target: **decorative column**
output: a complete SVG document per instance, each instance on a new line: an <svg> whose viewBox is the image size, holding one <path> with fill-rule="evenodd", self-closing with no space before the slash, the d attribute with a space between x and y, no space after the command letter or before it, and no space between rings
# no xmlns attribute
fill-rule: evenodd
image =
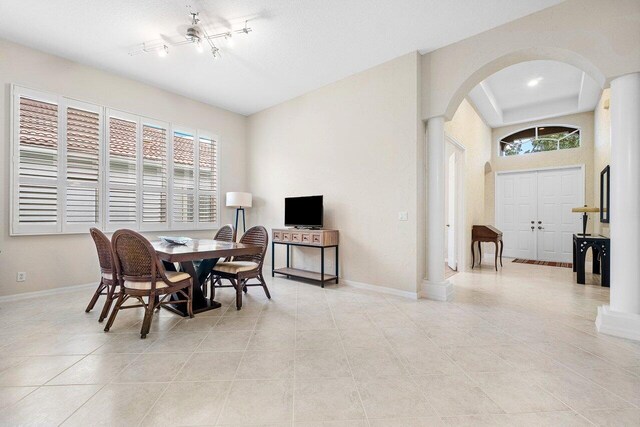
<svg viewBox="0 0 640 427"><path fill-rule="evenodd" d="M596 325L599 332L640 341L640 173L640 73L634 73L617 78L611 82L611 98L610 102L611 122L610 234L611 240L610 305L599 306Z"/></svg>
<svg viewBox="0 0 640 427"><path fill-rule="evenodd" d="M427 279L423 282L421 295L427 298L440 301L449 301L453 296L453 285L444 278L445 267L444 261L445 217L445 198L444 189L445 169L444 165L445 159L445 152L444 117L440 116L432 118L427 121L427 204L426 208L427 214Z"/></svg>

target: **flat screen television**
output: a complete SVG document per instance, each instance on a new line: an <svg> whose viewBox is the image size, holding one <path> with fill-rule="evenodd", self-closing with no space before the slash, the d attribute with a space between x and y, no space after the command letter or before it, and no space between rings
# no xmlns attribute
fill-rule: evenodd
<svg viewBox="0 0 640 427"><path fill-rule="evenodd" d="M323 225L323 195L315 196L293 197L285 197L285 226L301 228L321 228Z"/></svg>

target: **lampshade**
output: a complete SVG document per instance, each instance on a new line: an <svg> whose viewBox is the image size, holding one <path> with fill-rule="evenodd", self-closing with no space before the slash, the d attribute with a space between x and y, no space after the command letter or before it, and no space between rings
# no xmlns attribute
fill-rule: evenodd
<svg viewBox="0 0 640 427"><path fill-rule="evenodd" d="M252 207L252 194L245 192L226 192L226 207Z"/></svg>
<svg viewBox="0 0 640 427"><path fill-rule="evenodd" d="M584 207L580 207L572 208L572 212L585 213L598 212L601 210L600 209L596 207L592 207L582 206Z"/></svg>

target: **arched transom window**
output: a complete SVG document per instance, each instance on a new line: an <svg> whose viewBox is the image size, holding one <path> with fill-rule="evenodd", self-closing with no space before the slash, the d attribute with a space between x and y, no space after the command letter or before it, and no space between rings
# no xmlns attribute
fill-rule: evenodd
<svg viewBox="0 0 640 427"><path fill-rule="evenodd" d="M500 156L506 156L519 155L540 152L576 148L580 146L580 130L574 127L550 125L528 128L506 136L500 140Z"/></svg>

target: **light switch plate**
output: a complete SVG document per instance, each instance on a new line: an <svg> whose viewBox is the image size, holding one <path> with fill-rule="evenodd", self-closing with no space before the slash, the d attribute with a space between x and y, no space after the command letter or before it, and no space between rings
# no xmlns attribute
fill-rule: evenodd
<svg viewBox="0 0 640 427"><path fill-rule="evenodd" d="M26 272L18 272L16 276L16 281L18 282L22 282L26 281Z"/></svg>
<svg viewBox="0 0 640 427"><path fill-rule="evenodd" d="M408 212L404 211L400 211L398 215L398 219L401 221L407 221L408 219Z"/></svg>

